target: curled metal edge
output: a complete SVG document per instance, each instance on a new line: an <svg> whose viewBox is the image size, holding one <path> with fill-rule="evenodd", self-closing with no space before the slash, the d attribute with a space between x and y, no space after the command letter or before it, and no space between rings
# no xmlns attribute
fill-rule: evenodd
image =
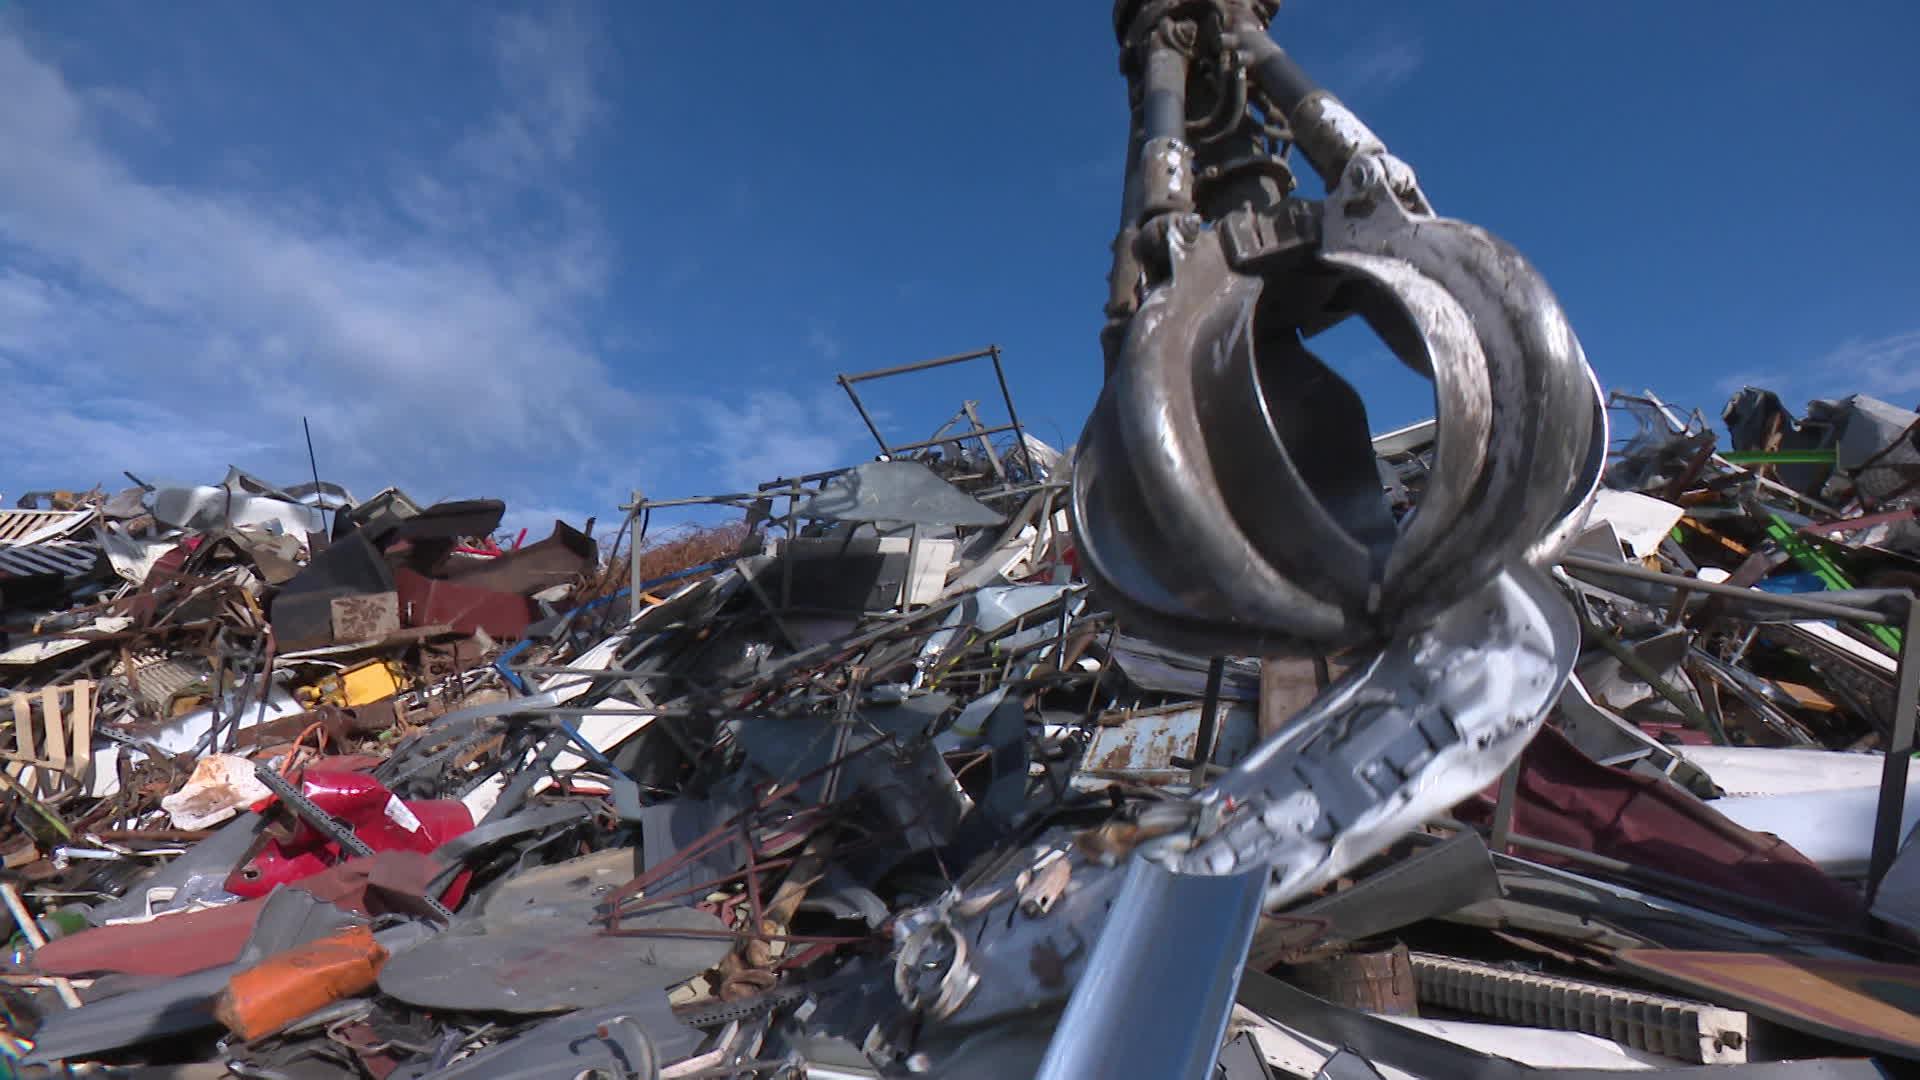
<svg viewBox="0 0 1920 1080"><path fill-rule="evenodd" d="M1092 1077L1138 1076L1179 1080L1205 1080L1210 1076L1230 1019L1240 971L1258 923L1264 875L1254 869L1232 877L1203 877L1177 873L1141 859L1129 862L1111 913L1053 1034L1035 1080L1081 1080Z"/></svg>
<svg viewBox="0 0 1920 1080"><path fill-rule="evenodd" d="M1302 716L1196 798L1203 811L1218 814L1219 828L1184 851L1167 848L1156 856L1187 873L1236 873L1256 862L1276 868L1268 905L1283 904L1344 872L1419 824L1493 782L1518 755L1560 695L1578 654L1580 634L1576 616L1543 573L1525 565L1511 565L1485 589L1450 608L1435 625L1398 639L1368 664L1329 688Z"/></svg>
<svg viewBox="0 0 1920 1080"><path fill-rule="evenodd" d="M1527 548L1523 558L1532 566L1544 568L1556 563L1575 538L1586 531L1606 465L1607 450L1610 443L1610 420L1605 403L1605 395L1596 375L1589 365L1587 376L1593 392L1594 420L1584 463L1560 515L1537 541Z"/></svg>

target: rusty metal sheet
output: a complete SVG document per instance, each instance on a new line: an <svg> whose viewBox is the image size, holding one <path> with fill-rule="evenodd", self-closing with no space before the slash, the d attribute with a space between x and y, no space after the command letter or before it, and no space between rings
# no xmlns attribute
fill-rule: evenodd
<svg viewBox="0 0 1920 1080"><path fill-rule="evenodd" d="M1618 953L1617 960L1626 970L1701 1000L1741 1008L1779 1024L1842 1043L1911 1060L1920 1060L1920 967L1824 958L1753 953L1634 949Z"/></svg>
<svg viewBox="0 0 1920 1080"><path fill-rule="evenodd" d="M398 594L394 592L375 593L332 597L330 602L333 636L335 643L354 643L380 638L398 631L401 627Z"/></svg>
<svg viewBox="0 0 1920 1080"><path fill-rule="evenodd" d="M556 585L572 584L597 566L598 548L592 537L556 520L553 533L547 538L492 558L451 561L442 568L440 575L447 581L469 588L525 596Z"/></svg>
<svg viewBox="0 0 1920 1080"><path fill-rule="evenodd" d="M1201 706L1197 703L1107 715L1095 732L1074 782L1122 779L1151 783L1187 782L1191 774L1191 767L1174 764L1174 757L1190 758L1194 751L1200 726ZM1257 709L1250 704L1221 703L1213 763L1229 766L1240 759L1257 741Z"/></svg>
<svg viewBox="0 0 1920 1080"><path fill-rule="evenodd" d="M476 587L456 582L431 579L402 567L395 572L402 618L409 626L448 625L465 634L482 628L496 640L512 640L523 636L531 620L530 606L526 598L517 594Z"/></svg>

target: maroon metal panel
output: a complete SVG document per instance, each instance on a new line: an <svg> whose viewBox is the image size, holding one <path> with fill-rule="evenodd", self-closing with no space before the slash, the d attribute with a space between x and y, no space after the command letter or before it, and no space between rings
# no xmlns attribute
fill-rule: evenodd
<svg viewBox="0 0 1920 1080"><path fill-rule="evenodd" d="M1513 821L1514 834L1554 842L1842 922L1859 919L1862 910L1858 896L1835 881L1783 840L1738 826L1710 806L1669 783L1600 764L1586 757L1556 729L1544 727L1523 754ZM1457 809L1462 820L1490 820L1495 793L1491 790ZM1555 857L1521 847L1512 853L1543 862L1560 864Z"/></svg>
<svg viewBox="0 0 1920 1080"><path fill-rule="evenodd" d="M451 625L457 631L468 633L481 629L497 640L513 640L523 636L532 618L530 602L522 596L429 578L403 567L394 574L400 604L402 621L409 626Z"/></svg>
<svg viewBox="0 0 1920 1080"><path fill-rule="evenodd" d="M51 941L35 953L32 962L34 970L48 975L77 976L107 973L176 977L234 962L252 934L265 900L257 899L186 914L167 916L142 923L97 927Z"/></svg>

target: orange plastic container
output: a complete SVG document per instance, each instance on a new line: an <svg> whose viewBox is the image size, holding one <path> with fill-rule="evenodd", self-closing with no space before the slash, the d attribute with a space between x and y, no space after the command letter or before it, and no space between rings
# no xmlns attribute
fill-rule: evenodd
<svg viewBox="0 0 1920 1080"><path fill-rule="evenodd" d="M215 1017L238 1037L250 1041L269 1035L329 1004L371 989L388 955L364 925L280 953L231 978L215 1007Z"/></svg>

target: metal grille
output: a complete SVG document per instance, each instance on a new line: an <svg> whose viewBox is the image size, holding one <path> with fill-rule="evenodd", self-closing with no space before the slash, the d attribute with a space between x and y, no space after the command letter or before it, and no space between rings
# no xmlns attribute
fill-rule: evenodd
<svg viewBox="0 0 1920 1080"><path fill-rule="evenodd" d="M1520 1025L1586 1033L1608 1038L1635 1049L1704 1065L1747 1062L1748 1014L1662 995L1633 991L1587 981L1508 970L1494 965L1414 952L1411 957L1419 1002Z"/></svg>
<svg viewBox="0 0 1920 1080"><path fill-rule="evenodd" d="M0 545L0 573L17 575L58 574L69 577L85 574L95 566L100 554L99 549L90 542L54 540L30 545Z"/></svg>

